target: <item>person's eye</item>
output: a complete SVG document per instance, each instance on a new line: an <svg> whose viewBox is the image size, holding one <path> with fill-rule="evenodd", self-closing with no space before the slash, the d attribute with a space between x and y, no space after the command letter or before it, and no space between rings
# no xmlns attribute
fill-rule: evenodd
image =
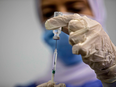
<svg viewBox="0 0 116 87"><path fill-rule="evenodd" d="M68 4L67 6L67 10L71 12L78 13L82 13L86 8L85 4L82 2L72 2L72 4Z"/></svg>
<svg viewBox="0 0 116 87"><path fill-rule="evenodd" d="M43 16L47 19L53 16L54 12L53 11L51 12L43 13Z"/></svg>
<svg viewBox="0 0 116 87"><path fill-rule="evenodd" d="M85 9L81 8L70 8L69 11L76 13L80 13Z"/></svg>

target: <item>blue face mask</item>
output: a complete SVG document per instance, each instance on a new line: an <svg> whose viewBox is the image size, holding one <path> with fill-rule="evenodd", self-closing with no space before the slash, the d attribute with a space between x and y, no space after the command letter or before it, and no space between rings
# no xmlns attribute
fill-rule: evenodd
<svg viewBox="0 0 116 87"><path fill-rule="evenodd" d="M69 36L70 35L68 35L63 32L61 32L60 36L60 40L57 41L57 46L58 56L59 60L61 60L62 61L64 65L68 66L80 63L81 61L82 63L81 55L76 55L72 54L72 46L70 45L68 40ZM55 48L55 40L53 40L53 37L54 35L52 30L45 30L44 35L43 33L43 38L46 43L47 43L52 49L53 52Z"/></svg>

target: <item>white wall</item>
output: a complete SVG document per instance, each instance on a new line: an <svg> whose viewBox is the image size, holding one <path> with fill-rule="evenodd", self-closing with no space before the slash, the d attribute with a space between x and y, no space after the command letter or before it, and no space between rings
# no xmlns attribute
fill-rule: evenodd
<svg viewBox="0 0 116 87"><path fill-rule="evenodd" d="M49 50L46 45L42 42L41 38L42 32L40 25L36 16L34 4L33 0L0 0L0 87L11 87L16 84L19 83L23 84L26 83L30 82L38 78L42 75L43 75L47 68L49 64L49 58L50 54ZM115 18L116 10L116 0L104 0L107 2L105 2L108 14L107 27L107 29L112 40L115 44L116 46L116 31L115 27L116 23L116 16Z"/></svg>
<svg viewBox="0 0 116 87"><path fill-rule="evenodd" d="M49 59L48 61L48 56L51 56L47 48L46 50L46 45L42 42L41 38L42 32L40 25L36 16L34 4L33 0L0 0L0 87L11 87L16 84L19 83L23 84L28 82L33 81L39 77L44 74L48 65Z"/></svg>
<svg viewBox="0 0 116 87"><path fill-rule="evenodd" d="M105 2L107 12L107 16L106 27L108 31L108 33L113 43L116 45L116 0L104 0Z"/></svg>

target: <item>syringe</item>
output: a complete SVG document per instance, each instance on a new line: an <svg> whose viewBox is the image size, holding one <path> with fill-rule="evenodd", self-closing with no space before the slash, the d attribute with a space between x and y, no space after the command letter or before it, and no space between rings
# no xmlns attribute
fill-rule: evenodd
<svg viewBox="0 0 116 87"><path fill-rule="evenodd" d="M55 50L53 56L53 64L52 73L52 78L51 79L54 83L54 77L56 69L57 57L57 40L61 39L60 38L59 35L61 32L61 27L55 30L53 30L54 35L53 38L55 40L56 40ZM54 17L59 16L63 15L62 14L61 12L54 12Z"/></svg>

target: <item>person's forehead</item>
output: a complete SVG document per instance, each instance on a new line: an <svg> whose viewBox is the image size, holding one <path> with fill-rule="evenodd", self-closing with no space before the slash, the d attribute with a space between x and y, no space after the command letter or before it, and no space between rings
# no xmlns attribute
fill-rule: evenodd
<svg viewBox="0 0 116 87"><path fill-rule="evenodd" d="M58 3L62 3L63 4L64 3L76 1L74 2L84 2L88 0L41 0L41 4L44 5L46 5Z"/></svg>

